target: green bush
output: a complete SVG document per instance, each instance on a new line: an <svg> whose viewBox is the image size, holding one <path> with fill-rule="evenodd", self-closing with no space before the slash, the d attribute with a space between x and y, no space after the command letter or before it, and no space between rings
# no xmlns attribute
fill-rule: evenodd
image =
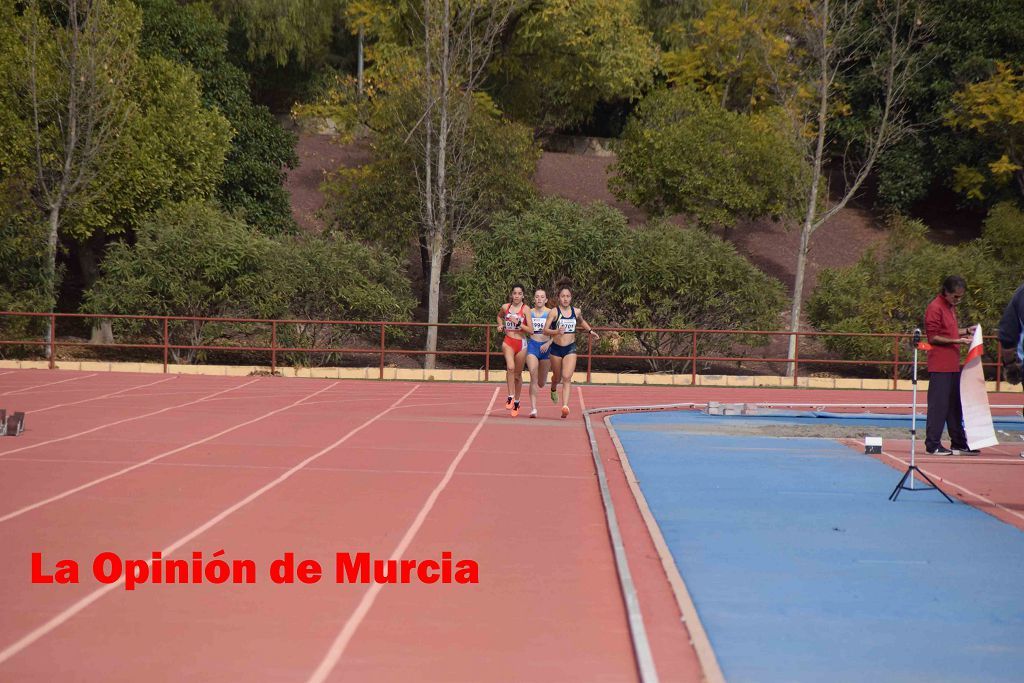
<svg viewBox="0 0 1024 683"><path fill-rule="evenodd" d="M112 245L102 266L102 277L86 295L88 312L157 316L271 318L301 320L408 320L413 303L407 282L396 260L378 249L336 237L270 238L210 203L188 202L159 209L141 224L134 247L122 242ZM263 347L270 342L270 325L254 323L248 325L177 321L168 326L172 344L194 346L218 344L240 346L248 339ZM332 346L362 330L313 324L294 323L279 326L278 346L309 348ZM162 340L162 325L117 321L114 326L121 333L143 333ZM203 356L192 349L175 350L174 360L187 363ZM287 355L288 360L306 363L306 353ZM313 362L325 362L329 354L310 355Z"/></svg>
<svg viewBox="0 0 1024 683"><path fill-rule="evenodd" d="M655 223L630 233L626 249L629 259L627 270L610 286L617 303L615 319L617 325L628 327L739 330L775 330L787 301L781 284L761 271L736 251L733 245L703 231L682 229L668 223ZM691 354L692 336L668 333L646 332L635 336L647 353L656 356L683 356ZM765 336L729 335L698 335L696 353L702 356L726 354L737 344L755 346L767 343ZM653 369L687 367L678 363L653 362Z"/></svg>
<svg viewBox="0 0 1024 683"><path fill-rule="evenodd" d="M0 173L0 311L44 312L52 309L52 301L47 292L46 271L46 249L47 229L45 224L39 220L30 196L28 180L22 174L4 177ZM46 320L40 317L2 316L0 320L0 338L8 340L41 340L46 334ZM0 356L24 356L32 347L12 346L1 346ZM59 270L57 274L58 282L63 272Z"/></svg>
<svg viewBox="0 0 1024 683"><path fill-rule="evenodd" d="M630 230L622 213L603 204L583 206L565 200L549 198L536 201L520 214L502 216L489 231L473 236L473 265L452 277L455 305L453 322L491 321L515 282L527 286L527 300L532 303L532 287L545 286L553 306L555 281L565 277L573 281L574 303L582 308L588 321L597 326L687 328L776 329L785 302L780 284L754 267L729 244L709 234L659 222ZM693 341L689 335L649 333L602 340L600 348L607 351L637 342L651 355L688 355ZM697 351L702 355L727 349L738 340L703 336ZM654 370L681 366L655 359L651 364Z"/></svg>
<svg viewBox="0 0 1024 683"><path fill-rule="evenodd" d="M983 230L983 238L991 248L993 258L1008 267L1008 276L1012 280L1019 281L1024 275L1024 213L1014 202L1002 202L992 207L984 223Z"/></svg>
<svg viewBox="0 0 1024 683"><path fill-rule="evenodd" d="M306 321L279 326L278 345L294 348L337 348L355 343L360 346L359 338L379 340L379 328L368 326L328 325L317 322L326 320L409 321L414 303L409 282L395 257L380 249L369 247L338 235L308 236L282 240L268 270L273 287L271 308L275 317ZM336 354L291 352L284 357L293 365L325 365L337 358ZM391 340L403 336L393 327L388 333Z"/></svg>
<svg viewBox="0 0 1024 683"><path fill-rule="evenodd" d="M460 323L492 322L514 283L522 283L527 289L527 302L532 303L533 287L545 287L553 303L555 283L562 278L569 278L574 284L576 306L581 306L588 317L607 323L609 310L616 303L605 289L611 273L626 273L628 229L625 217L618 211L603 204L580 205L564 199L544 198L533 201L523 212L502 214L493 223L491 229L473 234L470 242L474 256L472 265L451 277L453 306L452 321Z"/></svg>
<svg viewBox="0 0 1024 683"><path fill-rule="evenodd" d="M247 316L266 317L275 301L268 266L274 243L210 203L191 201L167 206L148 216L138 227L134 247L120 241L111 245L101 266L102 276L86 294L85 310L94 313L203 317ZM172 323L169 330L172 344L209 345L225 330L221 324L188 321ZM136 333L144 330L162 340L162 329L155 329L156 323L143 324L127 321L116 321L113 328L120 333ZM173 350L176 362L190 362L201 356L194 349Z"/></svg>
<svg viewBox="0 0 1024 683"><path fill-rule="evenodd" d="M624 132L615 169L617 175L609 182L616 196L643 208L653 215L684 213L692 215L701 226L730 226L741 218L794 215L798 211L806 172L802 149L789 130L786 117L779 111L745 114L730 112L704 94L685 89L654 92L641 102Z"/></svg>
<svg viewBox="0 0 1024 683"><path fill-rule="evenodd" d="M992 334L1012 289L1001 275L1001 266L992 257L991 249L982 239L959 246L945 246L932 243L925 238L926 229L920 222L900 218L893 221L891 232L885 243L869 251L852 267L823 270L807 308L810 321L818 330L833 332L908 333L917 327L923 328L924 309L940 290L942 281L947 275L960 274L967 281L967 295L956 311L961 324L981 323L985 334ZM885 360L892 357L892 340L879 338L833 337L825 339L826 347L851 360Z"/></svg>

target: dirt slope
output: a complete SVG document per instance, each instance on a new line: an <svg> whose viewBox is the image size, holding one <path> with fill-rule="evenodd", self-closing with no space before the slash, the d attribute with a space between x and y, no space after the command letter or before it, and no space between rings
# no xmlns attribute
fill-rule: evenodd
<svg viewBox="0 0 1024 683"><path fill-rule="evenodd" d="M325 226L317 214L325 202L320 186L330 171L337 168L358 166L371 160L371 152L366 141L339 146L329 135L302 134L299 139L298 150L301 164L288 174L286 186L292 197L293 215L304 229L319 230ZM538 165L535 181L541 194L564 197L581 203L604 202L622 211L633 225L648 219L641 209L616 199L608 189L608 168L614 161L614 157L545 152ZM885 233L865 210L847 207L816 233L813 239L804 293L812 292L821 268L848 266L855 262L870 245L882 239ZM799 234L767 219L739 225L726 236L738 249L766 272L779 279L792 290ZM685 224L679 216L674 221Z"/></svg>

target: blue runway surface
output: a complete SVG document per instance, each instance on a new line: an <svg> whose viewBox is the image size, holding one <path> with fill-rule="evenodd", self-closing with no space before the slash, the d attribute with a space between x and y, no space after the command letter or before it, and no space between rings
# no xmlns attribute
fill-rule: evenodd
<svg viewBox="0 0 1024 683"><path fill-rule="evenodd" d="M674 427L683 424L715 427L724 421L765 423L770 418L712 417L693 411L616 415L612 419L644 493L696 605L727 680L732 682L813 681L1024 681L1024 533L966 504L949 504L936 492L904 492L895 504L886 500L902 473L829 439L694 434ZM771 416L772 424L808 424L792 417Z"/></svg>

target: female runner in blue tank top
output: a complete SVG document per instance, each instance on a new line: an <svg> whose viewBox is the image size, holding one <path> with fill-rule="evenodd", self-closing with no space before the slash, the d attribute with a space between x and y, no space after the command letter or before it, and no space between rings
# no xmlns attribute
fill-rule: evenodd
<svg viewBox="0 0 1024 683"><path fill-rule="evenodd" d="M569 406L570 390L577 359L576 336L578 327L596 338L600 337L583 318L580 309L572 306L572 289L567 286L561 286L558 291L559 304L548 319L544 332L547 336L553 337L550 353L553 375L560 378L562 393L561 418L567 418L570 411Z"/></svg>
<svg viewBox="0 0 1024 683"><path fill-rule="evenodd" d="M534 306L529 312L532 333L527 341L527 351L526 362L530 376L530 384L529 391L531 402L530 418L537 418L537 388L545 386L550 363L549 356L549 351L552 341L544 332L548 317L553 310L547 307L547 299L546 290L542 288L537 288L534 295Z"/></svg>

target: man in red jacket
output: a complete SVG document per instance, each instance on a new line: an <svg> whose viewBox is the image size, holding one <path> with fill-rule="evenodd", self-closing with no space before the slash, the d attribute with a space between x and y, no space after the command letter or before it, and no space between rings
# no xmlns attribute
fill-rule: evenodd
<svg viewBox="0 0 1024 683"><path fill-rule="evenodd" d="M927 424L925 445L927 453L942 455L976 455L978 451L969 449L963 425L963 416L960 395L960 345L970 345L974 327L959 328L955 308L965 295L966 283L962 277L953 275L945 278L940 292L926 309L925 324L927 338L932 347L928 352L927 365L929 374ZM951 443L951 450L942 446L941 439L944 423L948 430Z"/></svg>

